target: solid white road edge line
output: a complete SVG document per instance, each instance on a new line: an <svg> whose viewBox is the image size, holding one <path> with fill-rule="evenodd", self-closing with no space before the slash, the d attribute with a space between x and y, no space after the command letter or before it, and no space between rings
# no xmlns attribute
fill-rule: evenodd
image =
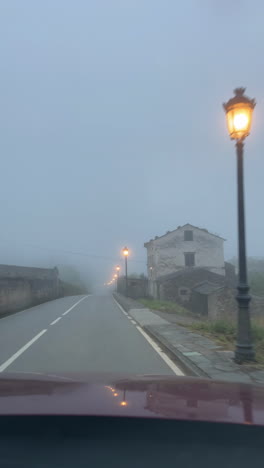
<svg viewBox="0 0 264 468"><path fill-rule="evenodd" d="M180 370L178 366L171 361L171 360L148 335L144 332L140 326L136 326L137 330L141 333L153 348L165 362L171 369L176 375L180 376L184 376L185 374Z"/></svg>
<svg viewBox="0 0 264 468"><path fill-rule="evenodd" d="M56 323L60 320L61 320L62 317L58 317L58 318L54 320L54 321L50 323L50 325L54 325Z"/></svg>
<svg viewBox="0 0 264 468"><path fill-rule="evenodd" d="M171 369L175 374L179 376L183 376L185 375L177 365L173 363L173 362L161 349L155 342L155 341L150 338L143 330L140 326L136 326L137 329L144 337L152 347L159 355ZM121 305L117 302L115 298L113 297L114 300L116 304L125 315L128 315L124 310ZM132 320L131 323L133 323Z"/></svg>
<svg viewBox="0 0 264 468"><path fill-rule="evenodd" d="M25 351L35 342L45 333L46 333L47 329L44 329L32 339L25 345L21 348L12 356L0 366L0 372L2 372L8 367Z"/></svg>
<svg viewBox="0 0 264 468"><path fill-rule="evenodd" d="M66 315L67 314L81 302L89 296L87 294L86 296L82 298L78 301L71 307L63 313L62 314L62 315Z"/></svg>
<svg viewBox="0 0 264 468"><path fill-rule="evenodd" d="M113 300L114 300L116 304L124 315L128 316L128 314L123 308L116 300L113 296Z"/></svg>

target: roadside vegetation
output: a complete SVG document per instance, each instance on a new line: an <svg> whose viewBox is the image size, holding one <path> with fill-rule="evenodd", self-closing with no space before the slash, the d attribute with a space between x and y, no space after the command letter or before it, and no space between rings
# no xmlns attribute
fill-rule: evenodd
<svg viewBox="0 0 264 468"><path fill-rule="evenodd" d="M222 320L193 322L192 324L187 324L186 327L203 335L207 337L212 339L219 344L220 344L225 348L230 350L234 350L235 346L236 338L236 323L233 321L225 319L220 319ZM255 318L257 319L252 320L252 337L253 337L256 354L256 359L257 363L264 364L264 319L260 318L259 319Z"/></svg>
<svg viewBox="0 0 264 468"><path fill-rule="evenodd" d="M144 306L150 309L168 313L176 314L181 315L191 315L191 313L187 309L180 305L176 303L168 301L163 301L151 299L143 298L139 300Z"/></svg>
<svg viewBox="0 0 264 468"><path fill-rule="evenodd" d="M175 315L192 317L193 321L187 321L183 325L179 320L179 325L182 325L187 328L211 339L228 350L234 350L236 341L236 322L229 319L221 319L212 321L200 319L202 317L195 317L190 311L176 303L168 301L163 301L143 298L139 300L144 306L150 309L173 314ZM252 320L252 333L256 354L256 362L262 365L264 364L264 318L256 318Z"/></svg>
<svg viewBox="0 0 264 468"><path fill-rule="evenodd" d="M264 273L262 272L250 272L249 275L249 279L250 287L252 294L254 294L260 296L264 296Z"/></svg>
<svg viewBox="0 0 264 468"><path fill-rule="evenodd" d="M264 257L248 257L247 259L248 275L249 283L252 294L260 296L264 296ZM238 261L236 257L234 257L228 261L238 269Z"/></svg>

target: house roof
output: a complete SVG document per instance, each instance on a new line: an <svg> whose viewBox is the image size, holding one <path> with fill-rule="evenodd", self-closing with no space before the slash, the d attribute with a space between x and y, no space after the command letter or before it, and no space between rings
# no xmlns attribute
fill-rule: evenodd
<svg viewBox="0 0 264 468"><path fill-rule="evenodd" d="M209 295L213 293L218 290L223 289L224 286L214 284L207 281L204 281L204 282L200 284L193 288L193 291L200 293L200 294Z"/></svg>
<svg viewBox="0 0 264 468"><path fill-rule="evenodd" d="M219 282L224 282L225 278L225 276L220 275L214 272L212 272L205 267L183 267L177 271L164 275L157 277L157 281L161 282L165 281L179 277L184 276L184 277L188 276L192 276L192 275L197 273L198 272L206 272L213 279L219 280Z"/></svg>
<svg viewBox="0 0 264 468"><path fill-rule="evenodd" d="M227 241L224 238L216 234L214 234L208 231L207 229L198 227L193 225L189 223L186 223L186 224L182 226L178 226L175 230L169 231L163 235L159 236L157 236L153 239L151 239L148 242L144 243L144 247L148 247L146 246L151 242L156 242L154 241L162 238L170 234L175 232L180 229L182 229L188 226L193 227L191 228L197 229L206 233L209 235L222 239L223 241Z"/></svg>

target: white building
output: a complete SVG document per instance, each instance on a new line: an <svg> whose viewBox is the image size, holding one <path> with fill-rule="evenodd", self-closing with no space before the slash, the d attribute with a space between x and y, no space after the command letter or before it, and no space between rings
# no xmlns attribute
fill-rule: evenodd
<svg viewBox="0 0 264 468"><path fill-rule="evenodd" d="M143 245L147 248L147 261L149 285L149 293L155 297L156 296L155 287L155 283L158 278L188 268L203 268L220 275L225 275L224 248L224 243L225 239L217 235L209 233L206 229L202 229L189 224L177 228L175 231L168 232L164 235L151 240Z"/></svg>

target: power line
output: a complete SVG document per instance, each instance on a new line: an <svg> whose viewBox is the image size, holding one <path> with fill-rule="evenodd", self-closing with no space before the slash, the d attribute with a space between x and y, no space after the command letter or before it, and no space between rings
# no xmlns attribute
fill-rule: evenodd
<svg viewBox="0 0 264 468"><path fill-rule="evenodd" d="M120 261L120 257L113 257L102 255L91 254L86 252L76 251L67 250L63 249L59 249L50 247L45 247L31 244L27 243L22 243L25 245L31 248L59 253L64 253L64 254L81 256L93 258L101 260L107 260L116 262ZM146 260L139 260L131 258L130 257L130 262L142 263L146 264ZM6 240L5 240L7 242L11 242Z"/></svg>

